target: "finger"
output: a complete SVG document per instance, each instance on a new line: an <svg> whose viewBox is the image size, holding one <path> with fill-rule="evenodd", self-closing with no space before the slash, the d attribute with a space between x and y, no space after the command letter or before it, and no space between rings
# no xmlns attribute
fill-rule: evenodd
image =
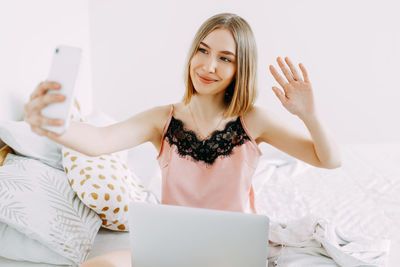
<svg viewBox="0 0 400 267"><path fill-rule="evenodd" d="M27 104L24 105L25 114L24 117L24 121L32 125L41 125L44 123L48 125L61 126L60 122L45 122L41 119L38 117L41 117L41 113L42 107L46 105L46 101L44 104L43 102L43 98L51 99L52 98L58 98L59 95L55 95L51 94L51 95L43 97L40 97L33 100ZM62 100L56 100L59 101L64 101ZM50 100L47 100L47 104L48 102Z"/></svg>
<svg viewBox="0 0 400 267"><path fill-rule="evenodd" d="M46 131L46 136L50 138L57 138L61 136L62 136L62 134L58 134L54 132L48 131Z"/></svg>
<svg viewBox="0 0 400 267"><path fill-rule="evenodd" d="M46 131L40 127L39 126L35 126L31 125L31 130L37 134L41 136L45 136L46 135Z"/></svg>
<svg viewBox="0 0 400 267"><path fill-rule="evenodd" d="M50 138L56 138L61 136L61 134L53 133L55 132L48 131L38 126L31 126L31 130L41 136L46 136Z"/></svg>
<svg viewBox="0 0 400 267"><path fill-rule="evenodd" d="M278 88L274 86L273 85L272 90L273 90L275 94L282 103L286 101L287 99L286 100L286 95Z"/></svg>
<svg viewBox="0 0 400 267"><path fill-rule="evenodd" d="M47 81L47 80L40 83L39 84L36 88L34 92L31 94L30 99L31 100L39 96L44 94L49 90L56 90L61 89L61 84L58 83L53 81Z"/></svg>
<svg viewBox="0 0 400 267"><path fill-rule="evenodd" d="M42 108L50 103L59 102L61 102L65 100L65 96L57 94L52 94L48 95L44 95L46 96L36 98L28 103L24 105L25 114L23 119L27 122L31 124L38 125L41 123L37 117L41 116L41 112Z"/></svg>
<svg viewBox="0 0 400 267"><path fill-rule="evenodd" d="M271 73L275 79L282 87L283 89L285 85L286 84L286 80L283 79L283 78L277 71L274 67L275 66L270 65L269 68Z"/></svg>
<svg viewBox="0 0 400 267"><path fill-rule="evenodd" d="M58 102L62 102L64 101L66 97L64 95L58 94L48 94L41 97L38 97L32 100L31 103L31 110L34 112L39 112L41 109L50 104Z"/></svg>
<svg viewBox="0 0 400 267"><path fill-rule="evenodd" d="M294 78L294 80L298 81L302 81L302 80L299 74L294 66L288 57L286 57L285 60L289 67L291 71Z"/></svg>
<svg viewBox="0 0 400 267"><path fill-rule="evenodd" d="M37 115L30 118L29 121L33 126L62 126L64 123L62 119L52 118L45 117L40 115Z"/></svg>
<svg viewBox="0 0 400 267"><path fill-rule="evenodd" d="M301 63L299 63L299 66L302 72L304 79L304 81L309 83L310 82L309 79L308 74L303 64Z"/></svg>
<svg viewBox="0 0 400 267"><path fill-rule="evenodd" d="M285 76L289 82L290 82L294 81L293 77L291 73L284 63L280 57L278 57L277 60L278 64L280 67Z"/></svg>
<svg viewBox="0 0 400 267"><path fill-rule="evenodd" d="M41 104L42 106L43 107L53 103L62 102L66 99L66 96L61 94L45 94L47 95L43 96Z"/></svg>

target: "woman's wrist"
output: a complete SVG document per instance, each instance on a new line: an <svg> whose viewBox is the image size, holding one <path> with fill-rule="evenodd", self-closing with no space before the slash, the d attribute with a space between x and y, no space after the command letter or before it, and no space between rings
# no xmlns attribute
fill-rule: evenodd
<svg viewBox="0 0 400 267"><path fill-rule="evenodd" d="M319 117L316 112L312 113L311 113L303 115L298 115L298 116L305 124L312 123L318 121L319 121Z"/></svg>

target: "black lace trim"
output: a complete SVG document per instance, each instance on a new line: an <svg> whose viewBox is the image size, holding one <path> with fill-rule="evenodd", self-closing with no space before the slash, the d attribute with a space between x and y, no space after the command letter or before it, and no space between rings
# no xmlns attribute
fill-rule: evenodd
<svg viewBox="0 0 400 267"><path fill-rule="evenodd" d="M172 117L164 138L167 138L168 143L177 147L179 155L183 157L189 156L196 161L202 161L211 166L219 156L228 156L231 154L234 147L239 146L243 144L250 139L243 128L239 117L234 121L228 122L223 130L215 130L208 139L202 140L198 139L194 131L185 129L182 121L173 117Z"/></svg>

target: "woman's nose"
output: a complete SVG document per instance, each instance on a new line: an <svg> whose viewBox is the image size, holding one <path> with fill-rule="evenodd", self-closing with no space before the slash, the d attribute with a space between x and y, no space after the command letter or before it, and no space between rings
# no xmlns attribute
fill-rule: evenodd
<svg viewBox="0 0 400 267"><path fill-rule="evenodd" d="M207 62L204 62L203 66L203 70L211 73L214 73L217 65L217 61L212 57L208 57L206 61Z"/></svg>

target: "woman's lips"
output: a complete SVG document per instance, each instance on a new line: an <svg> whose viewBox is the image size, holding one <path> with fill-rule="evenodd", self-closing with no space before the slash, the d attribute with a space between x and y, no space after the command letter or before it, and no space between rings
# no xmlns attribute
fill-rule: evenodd
<svg viewBox="0 0 400 267"><path fill-rule="evenodd" d="M198 74L197 74L199 78L200 81L204 83L209 84L215 82L217 81L212 79L213 80L211 80Z"/></svg>

